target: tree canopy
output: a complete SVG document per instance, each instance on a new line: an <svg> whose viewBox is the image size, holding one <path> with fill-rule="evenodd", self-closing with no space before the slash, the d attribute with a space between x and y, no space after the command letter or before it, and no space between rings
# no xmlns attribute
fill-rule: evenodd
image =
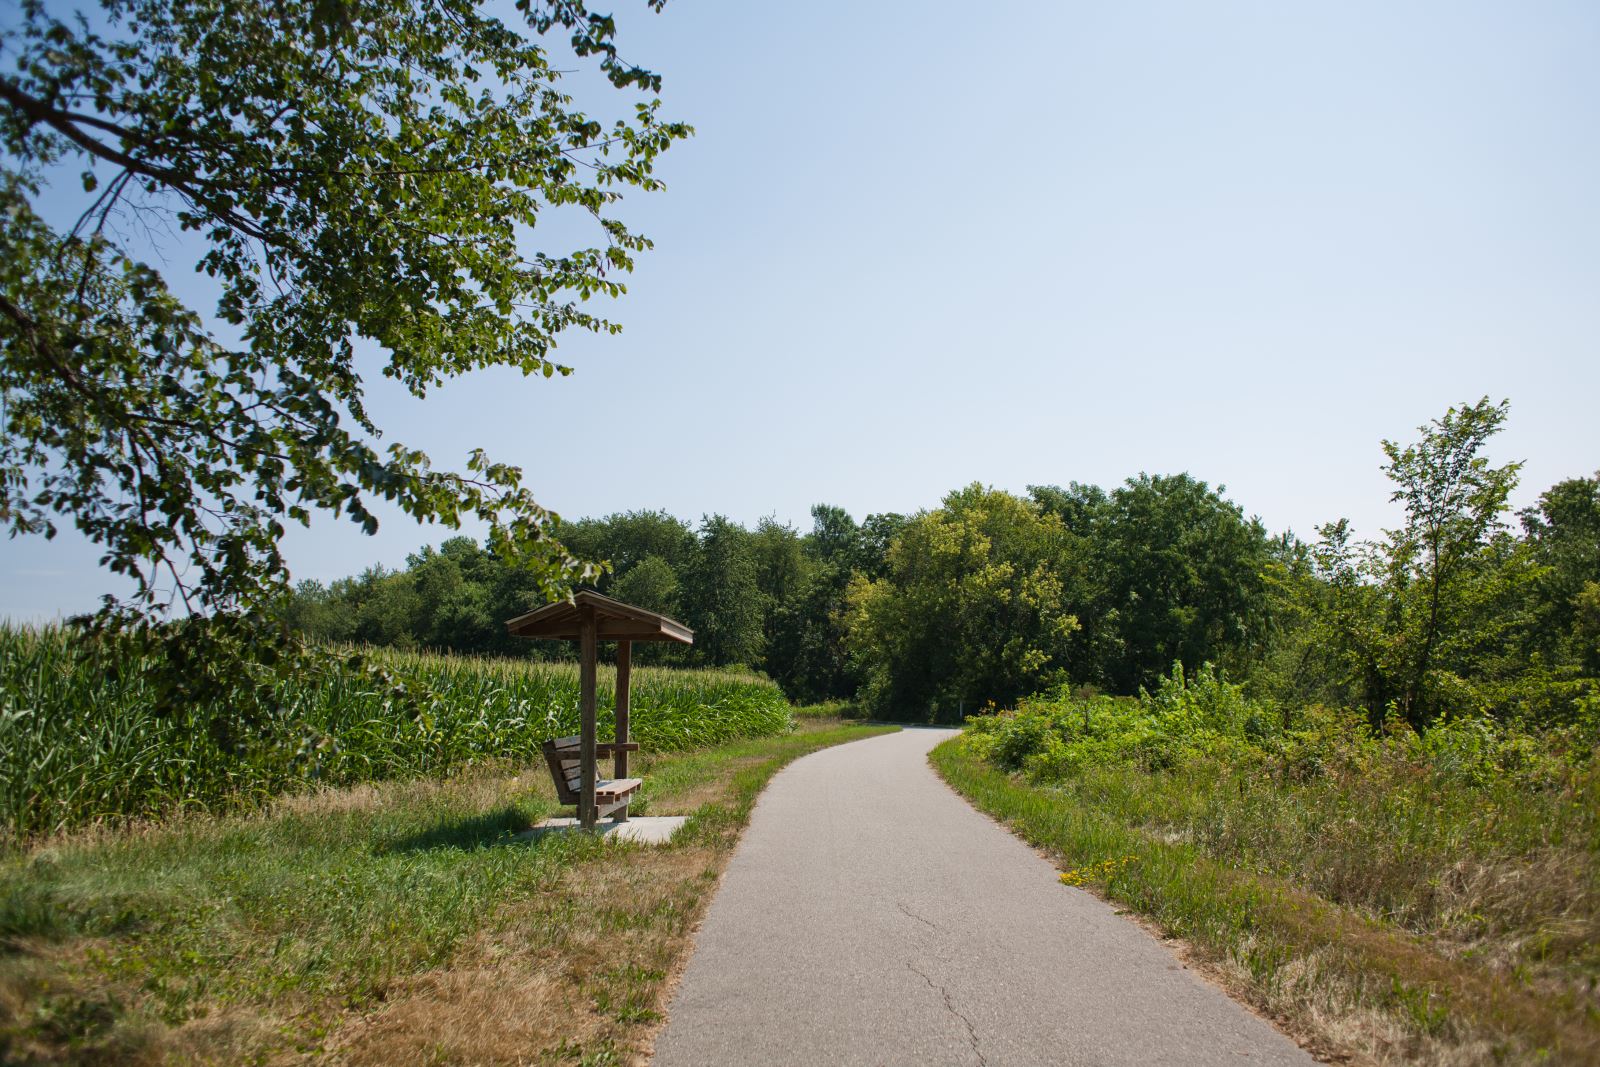
<svg viewBox="0 0 1600 1067"><path fill-rule="evenodd" d="M624 291L619 278L650 243L617 214L624 191L659 189L655 159L690 128L658 116L659 77L617 55L613 19L587 11L581 0L348 0L270 5L246 0L102 0L94 17L60 17L39 0L24 0L19 21L0 32L0 150L0 519L11 534L53 534L64 517L103 547L105 564L134 581L131 597L107 600L102 620L182 615L246 617L282 596L288 573L278 545L285 526L327 511L374 531L376 501L452 528L472 518L488 525L490 545L548 595L594 572L551 536L551 519L514 468L474 451L459 470L437 468L421 451L384 437L365 409L357 353L375 348L385 373L418 397L465 370L499 365L546 377L569 372L553 355L564 330L616 331L583 302ZM216 296L213 308L188 303L151 257L152 236L176 229ZM592 64L615 88L644 94L615 119L592 117L561 86L573 63ZM589 219L594 239L575 248L533 249L539 224L558 211ZM52 217L68 182L82 186L79 209L62 221Z"/></svg>
<svg viewBox="0 0 1600 1067"><path fill-rule="evenodd" d="M1064 531L1060 520L1029 501L975 484L947 495L939 509L916 516L899 532L888 554L886 572L882 578L857 577L848 594L850 645L875 705L929 711L930 717L955 718L963 708L976 711L985 701L1008 702L1067 676L1066 639L1080 625L1070 608L1059 568Z"/></svg>

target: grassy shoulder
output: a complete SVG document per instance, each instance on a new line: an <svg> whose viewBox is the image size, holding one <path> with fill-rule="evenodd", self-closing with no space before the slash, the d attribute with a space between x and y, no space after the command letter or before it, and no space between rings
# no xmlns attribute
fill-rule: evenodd
<svg viewBox="0 0 1600 1067"><path fill-rule="evenodd" d="M694 926L762 787L783 764L818 749L886 731L807 718L795 733L642 759L643 806L650 814L688 814L692 818L669 848L647 848L572 834L520 842L515 835L558 808L544 769L490 764L444 780L378 783L285 798L256 813L223 817L191 816L133 830L77 833L0 856L0 1060L32 1062L274 1062L330 1054L348 1063L451 1062L627 1063L644 1055Z"/></svg>
<svg viewBox="0 0 1600 1067"><path fill-rule="evenodd" d="M1595 1062L1600 1056L1600 1017L1592 913L1595 878L1591 814L1576 810L1582 797L1551 798L1549 815L1565 803L1565 820L1543 826L1543 848L1527 837L1530 825L1507 826L1508 850L1494 863L1491 848L1469 846L1473 814L1418 783L1409 796L1372 782L1299 788L1258 775L1235 775L1222 763L1156 771L1130 764L1096 767L1042 783L996 767L965 734L934 749L931 762L952 786L1031 843L1057 855L1066 884L1083 886L1152 921L1166 934L1181 939L1231 987L1318 1051L1334 1057L1397 1063ZM1393 817L1373 826L1372 812L1384 810Z"/></svg>

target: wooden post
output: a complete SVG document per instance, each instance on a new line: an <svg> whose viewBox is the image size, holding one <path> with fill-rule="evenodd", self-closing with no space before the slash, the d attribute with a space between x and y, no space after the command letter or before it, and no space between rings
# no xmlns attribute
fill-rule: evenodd
<svg viewBox="0 0 1600 1067"><path fill-rule="evenodd" d="M597 775L596 758L596 690L597 624L593 606L585 605L580 608L580 710L581 717L580 738L581 786L579 798L579 820L583 829L592 829L597 821L595 796Z"/></svg>
<svg viewBox="0 0 1600 1067"><path fill-rule="evenodd" d="M630 740L629 719L631 707L630 685L632 641L620 638L617 644L615 698L615 741L623 745ZM629 754L625 749L619 747L614 754L614 777L619 780L628 777ZM628 810L625 804L614 815L615 821L622 822L628 819Z"/></svg>

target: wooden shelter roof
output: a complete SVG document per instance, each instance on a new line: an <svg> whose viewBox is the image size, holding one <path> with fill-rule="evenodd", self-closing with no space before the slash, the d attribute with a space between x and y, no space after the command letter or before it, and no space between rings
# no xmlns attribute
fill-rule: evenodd
<svg viewBox="0 0 1600 1067"><path fill-rule="evenodd" d="M597 636L599 640L664 641L693 644L693 630L671 618L613 600L591 591L583 590L574 594L572 601L553 603L507 621L506 625L511 635L530 638L579 640L581 607L593 607L597 626Z"/></svg>

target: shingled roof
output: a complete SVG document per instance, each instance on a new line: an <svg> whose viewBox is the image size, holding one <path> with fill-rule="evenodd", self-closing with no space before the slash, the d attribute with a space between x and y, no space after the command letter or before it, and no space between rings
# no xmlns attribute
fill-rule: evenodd
<svg viewBox="0 0 1600 1067"><path fill-rule="evenodd" d="M552 603L508 621L506 625L511 635L530 638L579 640L580 636L580 608L587 606L594 609L597 626L597 636L599 640L662 641L692 644L694 635L688 627L668 617L616 601L589 590L581 590L574 594L572 601Z"/></svg>

